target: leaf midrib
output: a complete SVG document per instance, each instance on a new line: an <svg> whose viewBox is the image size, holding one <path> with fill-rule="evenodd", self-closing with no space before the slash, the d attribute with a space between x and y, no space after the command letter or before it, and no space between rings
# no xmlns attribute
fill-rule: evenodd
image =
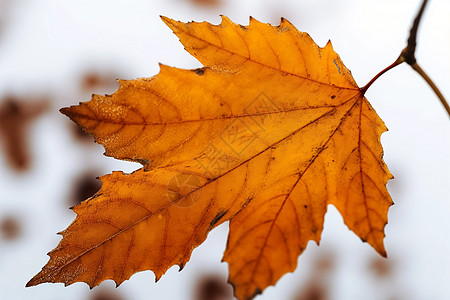
<svg viewBox="0 0 450 300"><path fill-rule="evenodd" d="M109 124L113 124L131 126L148 126L169 125L173 125L189 123L203 122L223 120L245 118L279 114L295 112L305 110L311 110L325 108L334 108L339 106L343 104L342 102L341 104L335 105L312 106L308 107L298 107L289 109L266 112L252 114L234 115L229 115L216 117L212 118L196 119L192 119L176 121L164 122L156 123L158 122L147 122L145 119L141 122L129 122L121 120L117 121L109 119L104 119L93 116L90 116L86 114L71 112L67 110L63 110L63 113L70 117L71 119L76 118L81 118L92 121L96 121ZM93 111L86 105L85 105L88 110Z"/></svg>

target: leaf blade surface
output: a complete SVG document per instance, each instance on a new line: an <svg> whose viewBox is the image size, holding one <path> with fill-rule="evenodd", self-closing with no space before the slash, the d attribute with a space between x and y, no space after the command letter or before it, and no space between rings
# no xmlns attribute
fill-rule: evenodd
<svg viewBox="0 0 450 300"><path fill-rule="evenodd" d="M319 242L327 205L334 204L342 215L347 226L382 255L386 256L383 242L387 211L392 202L385 185L392 176L383 161L380 135L386 128L357 86L351 75L329 43L323 48L318 47L308 35L299 31L284 19L278 27L251 19L249 26L236 25L224 16L220 25L205 23L183 23L163 17L163 21L173 30L187 50L205 66L201 69L184 70L161 65L161 73L151 78L122 81L119 90L109 96L94 95L91 101L61 110L105 147L106 155L142 163L144 168L130 174L115 172L102 178L103 186L99 193L75 208L78 218L62 233L63 238L57 248L50 253L50 262L28 284L33 285L48 281L69 284L82 280L92 287L109 278L119 284L138 271L152 270L158 280L172 265L185 266L193 249L204 241L209 231L230 219L230 233L224 259L229 265L231 282L239 299L250 299L296 267L298 258L310 240Z"/></svg>

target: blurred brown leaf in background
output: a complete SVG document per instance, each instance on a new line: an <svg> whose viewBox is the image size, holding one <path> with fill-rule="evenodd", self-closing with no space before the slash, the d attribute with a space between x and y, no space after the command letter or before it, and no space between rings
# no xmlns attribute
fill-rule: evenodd
<svg viewBox="0 0 450 300"><path fill-rule="evenodd" d="M306 283L306 285L302 286L299 292L295 298L295 300L325 300L330 299L330 293L331 295L330 286L333 281L332 275L336 264L336 256L334 252L328 249L327 251L323 251L316 259L311 274L308 275L309 279Z"/></svg>
<svg viewBox="0 0 450 300"><path fill-rule="evenodd" d="M234 299L232 294L232 287L228 284L226 278L216 274L209 274L203 276L198 279L194 292L194 300L230 300Z"/></svg>
<svg viewBox="0 0 450 300"><path fill-rule="evenodd" d="M22 230L20 221L18 217L16 216L11 215L7 215L0 218L0 234L2 239L6 241L11 241L17 239L20 235Z"/></svg>
<svg viewBox="0 0 450 300"><path fill-rule="evenodd" d="M90 294L89 300L125 300L121 294L120 295L117 289L109 288L103 288L105 287L93 290Z"/></svg>
<svg viewBox="0 0 450 300"><path fill-rule="evenodd" d="M94 195L101 187L101 180L97 179L95 174L99 174L101 172L87 171L75 179L71 195L69 198L70 206L74 206L79 204L83 201Z"/></svg>
<svg viewBox="0 0 450 300"><path fill-rule="evenodd" d="M214 6L218 6L222 4L222 1L220 0L191 0L189 1L196 5L209 6L213 7Z"/></svg>
<svg viewBox="0 0 450 300"><path fill-rule="evenodd" d="M83 91L90 92L94 91L98 94L98 89L105 88L111 89L115 89L119 87L117 80L118 76L113 76L118 72L103 70L104 71L94 70L89 70L91 71L86 71L81 80L81 90Z"/></svg>
<svg viewBox="0 0 450 300"><path fill-rule="evenodd" d="M375 275L381 278L382 277L388 277L391 275L392 269L392 262L393 261L384 259L377 257L373 257L369 262L369 268L371 272L375 273Z"/></svg>
<svg viewBox="0 0 450 300"><path fill-rule="evenodd" d="M0 138L4 153L11 168L17 171L25 171L30 167L31 161L31 157L28 142L28 132L33 121L44 113L49 107L49 99L41 99L33 101L29 100L25 100L7 95L0 103Z"/></svg>

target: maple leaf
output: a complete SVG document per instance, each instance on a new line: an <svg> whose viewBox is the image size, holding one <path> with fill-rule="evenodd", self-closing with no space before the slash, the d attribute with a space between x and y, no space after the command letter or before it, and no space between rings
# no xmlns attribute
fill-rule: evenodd
<svg viewBox="0 0 450 300"><path fill-rule="evenodd" d="M328 203L335 205L342 215L347 226L382 255L386 256L383 241L388 209L392 202L386 188L387 181L392 177L382 159L380 136L386 129L329 42L324 48L318 47L308 34L299 31L283 18L279 27L261 23L251 17L249 26L236 25L224 16L219 26L206 23L181 23L162 16L163 21L173 30L188 51L205 66L199 69L185 70L161 65L160 73L153 77L120 82L120 88L112 95L94 95L91 101L61 110L105 147L107 156L143 163L143 168L129 174L114 172L101 178L103 185L98 193L74 208L77 218L62 234L64 238L50 254L50 261L27 285L34 285L45 282L62 282L66 284L83 281L92 287L109 278L119 284L138 271L153 270L157 280L173 265L185 266L194 248L205 240L209 231L226 221L230 221L229 239L223 260L229 264L229 280L233 285L237 299L251 299L286 273L295 270L298 258L310 240L319 242Z"/></svg>

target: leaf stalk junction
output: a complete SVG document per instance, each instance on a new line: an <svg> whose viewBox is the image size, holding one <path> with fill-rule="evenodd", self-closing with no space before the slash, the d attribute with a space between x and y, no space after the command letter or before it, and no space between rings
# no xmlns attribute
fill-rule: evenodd
<svg viewBox="0 0 450 300"><path fill-rule="evenodd" d="M428 75L419 65L415 57L415 53L417 42L416 38L419 25L421 19L428 0L424 0L411 28L409 37L407 42L407 46L403 49L397 60L380 72L367 83L364 87L360 88L362 95L364 95L370 86L380 77L385 73L390 70L399 65L405 62L411 66L428 84L432 89L437 96L450 118L450 107L448 103L436 85Z"/></svg>

